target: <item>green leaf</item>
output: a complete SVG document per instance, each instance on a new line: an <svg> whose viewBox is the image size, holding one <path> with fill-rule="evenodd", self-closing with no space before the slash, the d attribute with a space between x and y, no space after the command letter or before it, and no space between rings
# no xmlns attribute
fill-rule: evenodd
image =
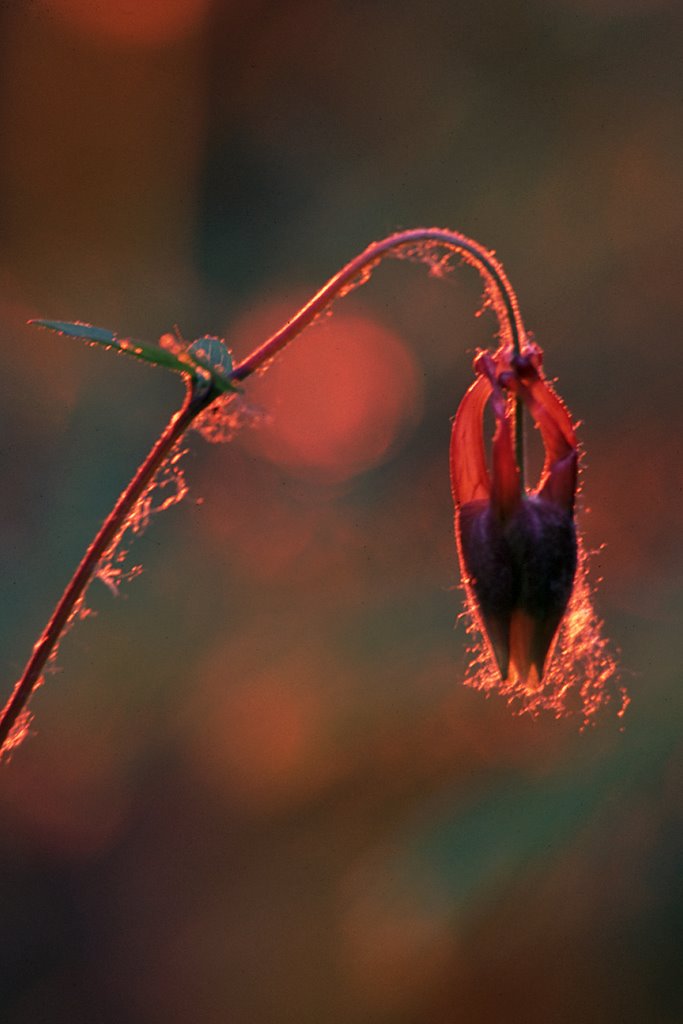
<svg viewBox="0 0 683 1024"><path fill-rule="evenodd" d="M29 324L48 329L63 335L76 338L130 355L137 359L181 373L204 378L209 375L215 388L220 391L237 390L229 379L234 365L229 351L221 339L208 337L199 339L188 346L168 335L162 339L168 344L156 345L121 336L110 330L85 323L32 319Z"/></svg>

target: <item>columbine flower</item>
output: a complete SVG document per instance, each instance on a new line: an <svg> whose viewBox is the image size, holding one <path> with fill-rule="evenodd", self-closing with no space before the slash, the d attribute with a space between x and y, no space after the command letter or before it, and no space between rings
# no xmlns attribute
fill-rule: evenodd
<svg viewBox="0 0 683 1024"><path fill-rule="evenodd" d="M541 349L527 342L520 355L503 345L496 353L479 352L474 364L477 378L463 398L453 424L451 448L451 476L455 508L455 533L469 608L492 654L507 692L533 693L539 688L572 593L577 566L577 545L574 516L577 475L577 444L569 413L541 372ZM545 451L545 461L537 488L525 490L515 451L515 407L519 402L527 409L540 433ZM489 402L495 423L489 471L485 454L483 416Z"/></svg>

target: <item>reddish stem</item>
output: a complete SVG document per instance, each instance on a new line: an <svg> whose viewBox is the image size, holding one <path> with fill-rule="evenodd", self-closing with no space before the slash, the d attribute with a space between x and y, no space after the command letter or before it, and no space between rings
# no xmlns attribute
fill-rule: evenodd
<svg viewBox="0 0 683 1024"><path fill-rule="evenodd" d="M418 257L424 258L429 248L440 247L456 252L475 265L492 289L492 298L502 334L508 336L516 352L520 351L520 342L525 334L516 296L501 265L492 254L477 242L451 230L435 228L420 228L397 233L371 245L348 263L318 291L298 313L257 349L234 368L231 379L242 380L264 366L321 313L337 297L353 286L354 279L363 279L384 257L397 254L404 250L414 249Z"/></svg>
<svg viewBox="0 0 683 1024"><path fill-rule="evenodd" d="M21 739L25 730L22 714L41 679L43 670L87 588L103 556L123 529L132 510L158 470L192 421L218 397L220 392L209 385L200 386L196 381L189 381L186 397L180 410L173 416L98 532L59 601L24 670L0 716L0 756L13 748ZM232 380L243 380L263 367L320 314L333 300L364 281L384 257L413 251L418 258L427 260L431 250L441 248L454 251L476 267L485 279L503 338L507 338L518 353L524 329L515 294L501 265L492 254L476 242L457 232L435 228L422 228L397 233L369 246L332 277L292 319L234 368L230 376ZM521 467L521 417L517 416L518 459Z"/></svg>
<svg viewBox="0 0 683 1024"><path fill-rule="evenodd" d="M242 380L262 368L337 298L353 287L355 281L364 282L378 263L385 257L400 254L402 250L414 249L418 258L424 259L432 248L445 248L458 253L475 266L487 283L493 307L498 319L501 337L509 340L518 355L525 332L516 295L502 266L492 253L475 241L458 232L436 228L419 228L397 233L371 245L347 264L319 290L297 314L257 349L232 370L231 379ZM522 404L518 398L515 402L515 453L523 485L525 459Z"/></svg>
<svg viewBox="0 0 683 1024"><path fill-rule="evenodd" d="M16 745L23 731L19 725L20 736L12 736L13 731L32 694L40 683L43 670L54 650L71 616L85 592L103 555L123 528L135 504L145 491L155 474L192 421L213 400L214 394L205 388L201 393L188 384L187 392L182 406L173 416L126 488L122 493L87 550L81 562L59 601L24 670L0 716L0 754Z"/></svg>

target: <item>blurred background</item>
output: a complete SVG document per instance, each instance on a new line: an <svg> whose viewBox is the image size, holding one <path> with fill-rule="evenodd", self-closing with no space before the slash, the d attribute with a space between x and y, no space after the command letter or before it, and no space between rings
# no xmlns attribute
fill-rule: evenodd
<svg viewBox="0 0 683 1024"><path fill-rule="evenodd" d="M97 580L87 595L92 614L63 640L57 667L33 701L34 734L0 772L0 1015L4 1024L421 1024L674 1023L682 1021L683 855L681 446L681 9L676 0L371 1L17 0L0 5L1 667L7 695L88 540L183 395L174 375L24 326L30 316L87 321L152 341L177 324L186 338L219 333L243 357L359 249L398 228L432 224L459 229L497 250L519 295L522 311L580 428L585 454L580 520L599 585L596 599L633 702L623 723L611 708L585 733L576 719L514 717L503 701L462 687L467 664L447 465L450 420L471 378L472 353L496 334L476 273L467 267L437 281L421 266L390 261L306 335L243 398L244 426L227 446L190 437L183 466L190 493L135 541L126 564L145 570L115 597Z"/></svg>

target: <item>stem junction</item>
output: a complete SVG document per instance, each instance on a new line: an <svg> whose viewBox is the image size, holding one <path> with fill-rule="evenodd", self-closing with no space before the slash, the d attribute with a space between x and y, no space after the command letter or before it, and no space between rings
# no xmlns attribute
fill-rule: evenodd
<svg viewBox="0 0 683 1024"><path fill-rule="evenodd" d="M281 328L228 373L215 380L210 368L204 362L205 374L185 373L186 393L182 406L173 416L104 521L59 600L48 623L34 648L22 675L0 715L0 757L15 748L27 733L30 721L26 707L34 691L40 684L45 666L55 653L61 637L78 608L102 558L125 527L131 513L158 471L195 418L225 392L226 381L242 381L263 368L336 299L368 280L376 266L385 258L407 256L430 264L436 273L443 271L447 258L438 252L455 253L477 268L485 282L487 303L492 306L498 319L500 342L508 342L518 354L525 334L516 296L501 265L494 254L463 234L440 228L419 228L397 233L370 245L341 269ZM523 454L521 415L518 402L516 420L517 459L521 471ZM42 325L77 335L77 326L43 320ZM120 348L124 345L104 331L106 344ZM139 358L149 358L148 350L135 348Z"/></svg>

